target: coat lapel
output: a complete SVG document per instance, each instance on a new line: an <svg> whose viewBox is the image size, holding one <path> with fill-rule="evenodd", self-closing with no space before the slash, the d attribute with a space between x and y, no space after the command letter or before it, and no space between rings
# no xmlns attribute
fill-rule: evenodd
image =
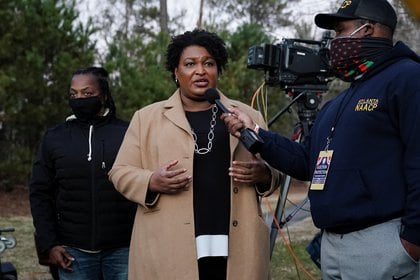
<svg viewBox="0 0 420 280"><path fill-rule="evenodd" d="M177 126L186 131L190 133L191 129L185 114L180 96L180 93L178 89L169 99L165 102L164 107L166 110L164 113L165 117L166 117Z"/></svg>

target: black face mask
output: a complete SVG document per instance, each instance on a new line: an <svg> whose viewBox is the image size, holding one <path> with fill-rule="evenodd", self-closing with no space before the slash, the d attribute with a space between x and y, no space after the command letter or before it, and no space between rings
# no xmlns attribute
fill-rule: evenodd
<svg viewBox="0 0 420 280"><path fill-rule="evenodd" d="M330 56L331 66L335 76L346 82L351 82L374 66L375 62L391 48L392 48L392 41L384 38L378 38L366 37L362 38L342 37L331 40Z"/></svg>
<svg viewBox="0 0 420 280"><path fill-rule="evenodd" d="M73 112L78 119L90 121L96 117L100 111L102 107L102 103L100 98L99 96L95 96L93 97L83 98L69 99L69 106L72 108Z"/></svg>

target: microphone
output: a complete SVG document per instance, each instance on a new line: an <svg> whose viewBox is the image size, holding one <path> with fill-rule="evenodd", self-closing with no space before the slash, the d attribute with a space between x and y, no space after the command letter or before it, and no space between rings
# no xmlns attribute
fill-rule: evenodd
<svg viewBox="0 0 420 280"><path fill-rule="evenodd" d="M242 128L240 131L240 140L247 149L249 151L254 154L257 153L264 142L261 137L256 134L255 131L249 128ZM225 113L230 113L229 111L223 104L220 100L220 96L217 90L213 88L210 88L205 91L204 96L207 101L212 104L216 104L217 107Z"/></svg>

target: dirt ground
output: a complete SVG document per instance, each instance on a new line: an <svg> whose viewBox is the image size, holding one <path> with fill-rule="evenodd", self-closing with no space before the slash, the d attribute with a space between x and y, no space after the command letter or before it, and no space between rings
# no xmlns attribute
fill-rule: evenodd
<svg viewBox="0 0 420 280"><path fill-rule="evenodd" d="M0 191L0 217L21 216L30 216L29 196L27 187L20 186L15 188L11 191Z"/></svg>

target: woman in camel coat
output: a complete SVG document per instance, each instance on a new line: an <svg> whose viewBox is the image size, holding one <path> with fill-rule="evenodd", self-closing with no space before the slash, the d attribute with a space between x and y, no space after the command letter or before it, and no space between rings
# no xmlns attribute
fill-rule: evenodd
<svg viewBox="0 0 420 280"><path fill-rule="evenodd" d="M234 137L230 136L220 117L221 112L214 113L214 106L203 99L204 91L209 88L216 88L217 78L226 62L208 43L218 39L214 34L201 30L193 30L172 39L184 42L173 69L170 64L173 43L168 49L168 59L167 68L172 69L174 78L179 88L168 100L155 103L141 109L134 114L113 167L109 174L112 181L116 187L124 196L138 204L137 212L131 240L129 263L129 279L163 280L178 279L186 280L219 279L263 280L270 278L269 251L269 230L263 218L260 203L261 197L272 193L280 183L280 174L252 154ZM217 176L209 175L222 164L221 161L207 161L204 166L197 166L199 158L217 152L218 138L223 133L227 154L219 154L216 158L227 158L228 165L222 175L227 177L227 189L228 205L226 231L226 237L219 247L226 247L226 253L204 253L205 258L220 257L225 260L223 265L200 266L201 252L197 247L197 218L195 214L202 206L196 203L197 196L202 184L209 184L217 190L218 185ZM215 123L213 141L206 131L201 145L198 140L189 114L208 110ZM219 92L223 103L227 107L236 107L250 114L255 122L265 127L261 114L243 103L229 99ZM226 205L216 197L207 196L200 199L208 200L213 210L206 214L205 222L211 219L213 214ZM209 273L220 268L225 270L220 278L211 277ZM202 146L211 141L211 144L199 152L198 146ZM204 125L208 131L209 124L206 120ZM200 35L201 41L193 40ZM199 177L206 178L204 183Z"/></svg>

